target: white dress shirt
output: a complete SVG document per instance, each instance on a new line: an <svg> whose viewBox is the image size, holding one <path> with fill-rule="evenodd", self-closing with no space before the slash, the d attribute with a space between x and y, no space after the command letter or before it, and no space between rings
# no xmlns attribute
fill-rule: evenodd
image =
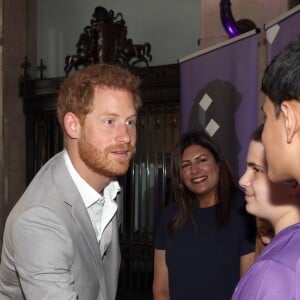
<svg viewBox="0 0 300 300"><path fill-rule="evenodd" d="M117 194L120 190L119 182L115 180L111 182L105 187L103 191L103 195L100 194L87 183L78 173L74 167L66 150L62 150L64 151L64 159L68 170L81 196L86 207L92 223L100 249L102 258L105 253L111 242L112 234L112 225L111 221L116 213L118 207L115 201Z"/></svg>

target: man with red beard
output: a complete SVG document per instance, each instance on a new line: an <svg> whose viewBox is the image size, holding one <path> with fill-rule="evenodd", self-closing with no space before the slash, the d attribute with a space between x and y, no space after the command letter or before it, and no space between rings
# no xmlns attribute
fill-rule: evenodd
<svg viewBox="0 0 300 300"><path fill-rule="evenodd" d="M64 133L64 149L43 166L28 187L8 217L5 228L0 270L0 299L60 299L113 300L116 296L120 258L118 231L120 220L118 209L120 186L115 178L126 173L135 150L137 112L141 105L139 90L139 79L127 70L117 66L102 64L93 64L77 72L63 81L58 97L57 108L58 119Z"/></svg>

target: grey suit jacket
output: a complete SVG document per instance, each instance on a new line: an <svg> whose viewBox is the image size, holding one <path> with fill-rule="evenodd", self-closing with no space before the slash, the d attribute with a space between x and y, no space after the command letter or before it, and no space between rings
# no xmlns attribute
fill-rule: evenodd
<svg viewBox="0 0 300 300"><path fill-rule="evenodd" d="M119 223L117 213L113 219L112 241L104 256L101 259L100 251L91 221L80 195L67 170L62 153L59 153L42 167L11 212L6 222L4 234L0 270L0 299L26 299L35 300L48 299L111 300L115 299L117 287L120 262L120 254L118 234Z"/></svg>

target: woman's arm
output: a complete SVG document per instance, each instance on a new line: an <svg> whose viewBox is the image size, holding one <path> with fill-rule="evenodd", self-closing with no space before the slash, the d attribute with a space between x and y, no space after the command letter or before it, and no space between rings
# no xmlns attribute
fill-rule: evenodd
<svg viewBox="0 0 300 300"><path fill-rule="evenodd" d="M255 252L251 252L247 254L240 257L240 277L242 277L246 272L250 266L251 266L255 259Z"/></svg>
<svg viewBox="0 0 300 300"><path fill-rule="evenodd" d="M154 272L153 289L153 293L154 297L153 300L170 300L169 290L168 277L168 270L165 259L165 250L155 250L154 257Z"/></svg>

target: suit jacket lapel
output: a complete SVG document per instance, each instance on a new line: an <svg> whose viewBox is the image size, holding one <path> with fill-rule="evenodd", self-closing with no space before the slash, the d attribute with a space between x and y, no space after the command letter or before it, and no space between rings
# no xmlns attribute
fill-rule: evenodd
<svg viewBox="0 0 300 300"><path fill-rule="evenodd" d="M102 296L103 294L103 299L107 299L106 294L106 283L104 273L104 268L102 258L101 260L100 248L98 243L96 237L91 221L86 208L84 205L83 201L79 195L77 198L73 198L73 202L71 208L71 212L74 219L77 225L80 229L89 248L94 260L97 267L98 274L100 282L101 290Z"/></svg>
<svg viewBox="0 0 300 300"><path fill-rule="evenodd" d="M73 217L76 224L79 228L83 235L87 245L96 264L101 282L105 282L104 275L102 271L103 269L102 258L101 260L100 250L92 224L86 208L80 195L67 169L63 157L62 152L58 157L57 162L55 166L54 173L54 179L59 190L60 190L60 194L64 196L64 202L68 205L68 209Z"/></svg>

